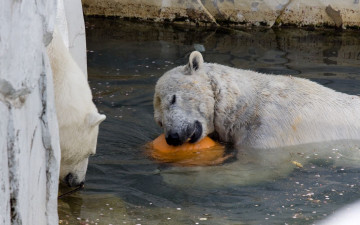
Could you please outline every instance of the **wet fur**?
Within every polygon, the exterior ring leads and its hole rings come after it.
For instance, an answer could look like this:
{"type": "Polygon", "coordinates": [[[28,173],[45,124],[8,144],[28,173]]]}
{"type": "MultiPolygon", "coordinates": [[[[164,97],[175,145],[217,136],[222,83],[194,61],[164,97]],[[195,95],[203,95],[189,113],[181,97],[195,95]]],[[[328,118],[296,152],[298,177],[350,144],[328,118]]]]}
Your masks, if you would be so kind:
{"type": "Polygon", "coordinates": [[[199,120],[203,126],[203,137],[215,131],[219,134],[220,138],[224,141],[233,143],[237,145],[259,148],[272,148],[317,142],[352,139],[360,140],[360,97],[337,92],[309,80],[290,76],[274,75],[263,74],[252,71],[233,68],[217,64],[204,63],[201,54],[197,52],[193,52],[190,57],[188,65],[177,67],[165,73],[159,80],[155,89],[154,110],[155,120],[163,124],[165,132],[171,128],[182,129],[181,124],[173,121],[191,121],[195,119],[199,120]],[[177,103],[182,97],[192,100],[179,104],[175,114],[172,108],[167,105],[168,98],[176,93],[177,103]]]}
{"type": "Polygon", "coordinates": [[[89,154],[95,154],[96,148],[99,125],[106,117],[99,114],[96,107],[92,101],[92,95],[89,85],[85,76],[72,57],[69,51],[65,45],[59,33],[56,29],[53,35],[53,39],[47,48],[53,74],[54,80],[55,104],[59,128],[61,155],[60,178],[61,182],[70,173],[72,173],[72,181],[70,185],[76,185],[84,181],[87,168],[89,154]]]}

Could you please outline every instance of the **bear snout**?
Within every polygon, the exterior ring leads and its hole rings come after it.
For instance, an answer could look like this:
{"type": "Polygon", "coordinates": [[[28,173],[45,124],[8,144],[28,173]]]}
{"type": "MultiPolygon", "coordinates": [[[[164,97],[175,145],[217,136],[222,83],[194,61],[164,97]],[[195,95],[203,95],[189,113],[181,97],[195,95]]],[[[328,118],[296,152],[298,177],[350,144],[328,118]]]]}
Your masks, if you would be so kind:
{"type": "Polygon", "coordinates": [[[69,173],[69,175],[68,173],[64,179],[64,182],[70,187],[80,186],[83,185],[84,182],[82,181],[78,181],[77,177],[75,176],[71,173],[69,173]]]}
{"type": "Polygon", "coordinates": [[[168,145],[170,145],[177,146],[182,144],[184,142],[180,139],[180,135],[178,133],[174,132],[169,132],[169,133],[166,138],[166,141],[168,145]]]}
{"type": "Polygon", "coordinates": [[[198,141],[201,138],[203,130],[202,125],[198,120],[196,120],[193,127],[194,127],[194,131],[193,131],[189,141],[190,143],[194,143],[198,141]]]}
{"type": "Polygon", "coordinates": [[[185,130],[180,130],[182,131],[178,132],[171,130],[167,133],[166,138],[166,140],[167,144],[171,145],[176,146],[180,145],[187,141],[191,143],[195,143],[196,142],[201,138],[203,129],[202,128],[202,124],[198,121],[197,120],[192,124],[187,125],[185,130]]]}

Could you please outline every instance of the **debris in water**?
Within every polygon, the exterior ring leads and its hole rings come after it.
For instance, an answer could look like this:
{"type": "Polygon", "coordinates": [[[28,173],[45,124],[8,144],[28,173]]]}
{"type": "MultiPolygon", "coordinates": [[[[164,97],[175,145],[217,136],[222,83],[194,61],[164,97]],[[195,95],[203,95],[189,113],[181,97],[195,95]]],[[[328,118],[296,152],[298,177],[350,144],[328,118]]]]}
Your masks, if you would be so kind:
{"type": "Polygon", "coordinates": [[[303,168],[303,165],[300,163],[296,161],[291,161],[294,165],[300,168],[303,168]]]}

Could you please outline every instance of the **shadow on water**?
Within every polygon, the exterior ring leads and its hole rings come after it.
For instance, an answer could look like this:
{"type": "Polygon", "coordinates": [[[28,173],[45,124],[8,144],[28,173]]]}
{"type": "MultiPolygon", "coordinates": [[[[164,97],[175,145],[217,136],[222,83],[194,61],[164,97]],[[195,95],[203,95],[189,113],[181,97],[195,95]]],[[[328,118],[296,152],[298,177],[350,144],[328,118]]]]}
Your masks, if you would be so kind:
{"type": "Polygon", "coordinates": [[[158,164],[145,155],[143,146],[162,132],[154,122],[152,100],[156,81],[166,71],[176,66],[185,64],[187,56],[195,49],[203,52],[205,61],[267,73],[284,74],[308,78],[336,90],[351,94],[360,94],[360,31],[339,31],[327,30],[309,31],[301,29],[247,29],[241,30],[200,28],[174,25],[142,23],[100,18],[86,18],[89,79],[95,102],[101,112],[107,114],[107,120],[101,124],[97,153],[90,161],[84,190],[59,201],[59,215],[62,223],[83,224],[179,224],[309,224],[330,214],[336,209],[360,197],[359,179],[360,169],[357,165],[360,160],[359,149],[330,143],[264,151],[240,151],[236,160],[219,166],[184,168],[158,164]]]}

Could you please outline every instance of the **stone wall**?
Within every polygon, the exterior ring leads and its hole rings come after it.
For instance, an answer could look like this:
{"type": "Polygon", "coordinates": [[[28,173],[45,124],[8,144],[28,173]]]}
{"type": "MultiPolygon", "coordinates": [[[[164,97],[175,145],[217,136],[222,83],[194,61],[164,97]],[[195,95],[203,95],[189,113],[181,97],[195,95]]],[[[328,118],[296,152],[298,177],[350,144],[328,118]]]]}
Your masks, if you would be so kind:
{"type": "Polygon", "coordinates": [[[87,77],[87,62],[86,43],[85,28],[83,15],[82,10],[82,5],[80,0],[63,0],[64,2],[65,17],[67,22],[68,34],[68,47],[70,52],[74,59],[77,63],[87,77]]]}
{"type": "Polygon", "coordinates": [[[56,0],[40,1],[32,1],[2,0],[0,10],[0,135],[0,224],[10,225],[23,224],[58,224],[57,209],[58,178],[60,158],[59,138],[54,103],[53,82],[45,46],[50,42],[54,26],[56,11],[56,0]]]}
{"type": "Polygon", "coordinates": [[[134,18],[158,21],[173,21],[191,22],[199,24],[254,25],[263,25],[268,26],[279,25],[290,25],[303,26],[307,25],[320,26],[355,27],[360,27],[360,7],[359,0],[346,0],[342,1],[334,0],[271,0],[267,1],[263,0],[82,0],[85,15],[115,16],[129,18],[134,18]]]}
{"type": "Polygon", "coordinates": [[[57,5],[56,24],[57,28],[60,32],[66,47],[68,48],[72,56],[86,76],[87,76],[87,66],[86,45],[85,28],[83,15],[82,10],[82,5],[80,0],[58,0],[57,5]]]}
{"type": "Polygon", "coordinates": [[[65,0],[29,1],[3,0],[0,9],[0,140],[0,225],[33,224],[39,225],[46,224],[58,224],[57,205],[58,186],[60,158],[59,133],[54,102],[53,79],[48,57],[46,51],[46,46],[52,41],[52,34],[56,25],[59,29],[63,39],[80,68],[86,73],[86,56],[85,33],[81,1],[65,0]]]}

